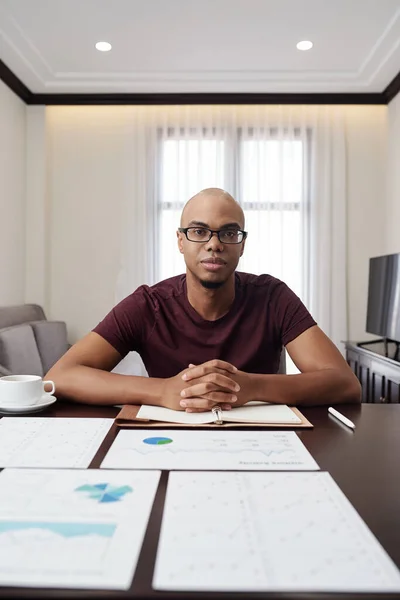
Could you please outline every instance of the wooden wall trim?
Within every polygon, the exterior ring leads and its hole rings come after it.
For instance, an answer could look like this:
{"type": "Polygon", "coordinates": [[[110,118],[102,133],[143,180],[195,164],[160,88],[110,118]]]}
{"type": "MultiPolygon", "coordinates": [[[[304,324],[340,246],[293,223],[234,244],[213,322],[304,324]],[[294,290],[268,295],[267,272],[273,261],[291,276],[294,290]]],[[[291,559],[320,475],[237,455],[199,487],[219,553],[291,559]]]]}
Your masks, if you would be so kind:
{"type": "Polygon", "coordinates": [[[349,104],[373,105],[378,104],[388,104],[400,91],[400,71],[383,92],[371,93],[164,93],[154,94],[112,93],[46,94],[32,93],[24,83],[0,60],[0,79],[28,105],[196,105],[207,105],[211,104],[230,105],[237,105],[250,104],[254,105],[269,104],[322,104],[326,105],[349,104]]]}

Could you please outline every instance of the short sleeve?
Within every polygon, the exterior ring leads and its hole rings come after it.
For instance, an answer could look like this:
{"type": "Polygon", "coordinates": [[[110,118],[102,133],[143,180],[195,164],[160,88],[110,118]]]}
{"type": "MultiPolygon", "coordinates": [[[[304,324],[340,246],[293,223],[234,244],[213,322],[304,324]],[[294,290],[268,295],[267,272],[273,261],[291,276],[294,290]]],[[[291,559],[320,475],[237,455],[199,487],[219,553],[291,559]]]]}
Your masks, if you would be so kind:
{"type": "Polygon", "coordinates": [[[131,351],[139,352],[153,329],[155,324],[157,312],[150,299],[147,286],[141,286],[134,293],[127,297],[114,307],[98,325],[92,330],[102,337],[108,342],[124,357],[131,351]]]}
{"type": "Polygon", "coordinates": [[[274,296],[276,323],[278,327],[282,345],[285,346],[292,341],[309,328],[317,324],[305,306],[300,299],[285,283],[280,281],[276,289],[274,296]]]}

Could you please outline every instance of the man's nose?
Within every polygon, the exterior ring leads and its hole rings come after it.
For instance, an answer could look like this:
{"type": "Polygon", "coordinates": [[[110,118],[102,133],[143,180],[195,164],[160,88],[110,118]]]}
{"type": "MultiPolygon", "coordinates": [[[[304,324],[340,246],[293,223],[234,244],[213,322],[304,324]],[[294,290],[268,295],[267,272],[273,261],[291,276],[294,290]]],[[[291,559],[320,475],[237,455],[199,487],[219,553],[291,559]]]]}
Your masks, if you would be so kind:
{"type": "Polygon", "coordinates": [[[223,249],[223,245],[220,241],[216,232],[212,232],[210,240],[207,242],[206,247],[207,248],[216,250],[217,249],[221,251],[223,249]]]}

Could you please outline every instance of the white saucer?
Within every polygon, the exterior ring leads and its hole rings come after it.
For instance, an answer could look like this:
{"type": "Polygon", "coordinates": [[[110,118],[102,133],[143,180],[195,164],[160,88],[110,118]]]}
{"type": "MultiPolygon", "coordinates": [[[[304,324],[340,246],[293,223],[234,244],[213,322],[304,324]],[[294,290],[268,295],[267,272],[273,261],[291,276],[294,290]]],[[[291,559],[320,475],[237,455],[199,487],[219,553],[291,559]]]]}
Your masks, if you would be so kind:
{"type": "Polygon", "coordinates": [[[24,406],[0,405],[0,413],[7,414],[26,414],[40,411],[44,409],[54,403],[57,399],[56,397],[50,394],[44,394],[41,399],[38,403],[32,405],[24,406]]]}

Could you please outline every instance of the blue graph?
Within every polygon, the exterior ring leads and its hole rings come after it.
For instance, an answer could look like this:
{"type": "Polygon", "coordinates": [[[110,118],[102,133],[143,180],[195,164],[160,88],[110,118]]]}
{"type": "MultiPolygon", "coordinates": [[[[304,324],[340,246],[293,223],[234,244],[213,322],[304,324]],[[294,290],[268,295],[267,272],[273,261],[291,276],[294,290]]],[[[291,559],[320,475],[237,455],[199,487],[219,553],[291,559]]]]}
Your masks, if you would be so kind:
{"type": "Polygon", "coordinates": [[[101,483],[97,484],[85,484],[75,489],[76,492],[85,492],[90,498],[95,500],[99,503],[108,503],[121,501],[126,494],[131,492],[134,490],[129,486],[113,486],[107,483],[101,483]]]}
{"type": "Polygon", "coordinates": [[[92,535],[97,535],[108,538],[112,537],[117,526],[113,524],[95,523],[63,523],[59,522],[21,521],[9,521],[0,523],[0,535],[9,532],[36,530],[48,531],[59,535],[66,538],[78,537],[92,535]]]}
{"type": "Polygon", "coordinates": [[[170,438],[164,437],[151,437],[143,440],[144,444],[155,445],[163,445],[172,443],[174,441],[170,438]]]}

